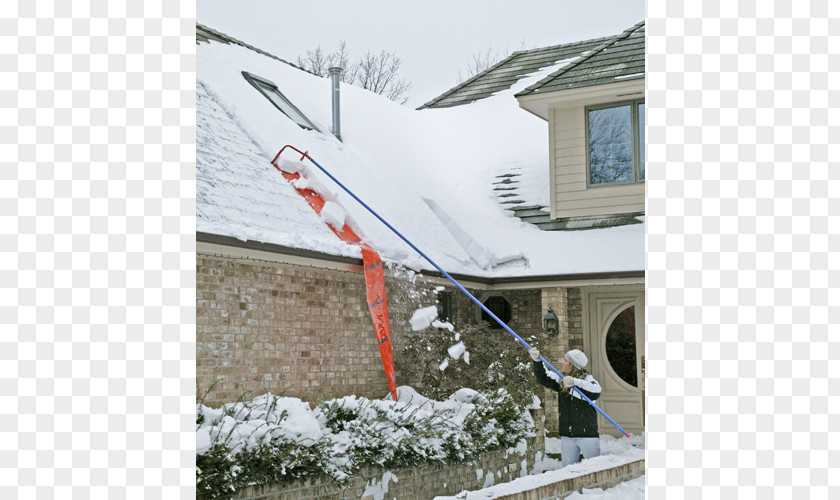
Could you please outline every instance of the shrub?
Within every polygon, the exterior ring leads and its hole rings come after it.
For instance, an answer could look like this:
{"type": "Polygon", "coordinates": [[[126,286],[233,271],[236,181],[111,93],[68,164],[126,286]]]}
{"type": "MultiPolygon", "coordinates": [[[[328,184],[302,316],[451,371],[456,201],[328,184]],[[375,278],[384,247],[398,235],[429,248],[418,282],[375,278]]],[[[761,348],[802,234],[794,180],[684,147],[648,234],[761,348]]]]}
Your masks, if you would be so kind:
{"type": "Polygon", "coordinates": [[[197,405],[197,465],[201,472],[197,478],[197,494],[204,498],[220,498],[249,485],[282,483],[303,477],[326,474],[341,482],[352,476],[363,466],[376,465],[391,469],[425,463],[469,460],[484,452],[503,447],[513,447],[525,437],[533,436],[533,421],[503,388],[486,394],[463,388],[441,403],[418,395],[404,385],[399,388],[400,402],[373,400],[352,396],[323,402],[313,410],[296,398],[279,398],[270,394],[218,409],[197,405]]]}

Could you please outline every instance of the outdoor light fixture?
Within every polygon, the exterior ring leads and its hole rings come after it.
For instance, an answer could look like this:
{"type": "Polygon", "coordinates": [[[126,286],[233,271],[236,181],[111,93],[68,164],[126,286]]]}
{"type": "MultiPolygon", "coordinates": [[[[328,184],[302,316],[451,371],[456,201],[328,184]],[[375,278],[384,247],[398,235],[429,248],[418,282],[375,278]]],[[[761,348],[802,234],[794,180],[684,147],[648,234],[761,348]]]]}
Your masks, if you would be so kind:
{"type": "Polygon", "coordinates": [[[544,330],[547,334],[552,335],[558,334],[558,320],[552,309],[549,307],[548,311],[544,318],[544,330]]]}

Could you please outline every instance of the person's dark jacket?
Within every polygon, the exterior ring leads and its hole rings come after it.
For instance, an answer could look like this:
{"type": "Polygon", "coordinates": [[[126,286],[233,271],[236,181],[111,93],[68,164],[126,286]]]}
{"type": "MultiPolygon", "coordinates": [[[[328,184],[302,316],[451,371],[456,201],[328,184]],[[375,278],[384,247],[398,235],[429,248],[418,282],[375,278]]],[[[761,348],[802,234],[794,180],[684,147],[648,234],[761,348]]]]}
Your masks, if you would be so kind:
{"type": "MultiPolygon", "coordinates": [[[[562,390],[562,385],[548,376],[542,361],[534,361],[533,366],[536,380],[542,385],[558,393],[559,425],[559,435],[567,437],[599,437],[598,430],[597,414],[595,409],[579,395],[575,389],[567,391],[562,390]]],[[[592,375],[586,374],[583,379],[577,379],[576,385],[590,400],[594,401],[598,399],[601,393],[601,387],[592,375]]]]}

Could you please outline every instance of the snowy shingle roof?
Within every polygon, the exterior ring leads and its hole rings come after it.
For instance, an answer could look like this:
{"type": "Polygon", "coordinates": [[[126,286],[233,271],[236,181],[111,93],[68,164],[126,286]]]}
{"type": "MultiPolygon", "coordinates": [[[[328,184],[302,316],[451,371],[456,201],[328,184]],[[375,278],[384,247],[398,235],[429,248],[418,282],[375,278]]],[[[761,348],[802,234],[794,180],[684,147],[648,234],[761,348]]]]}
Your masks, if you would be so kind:
{"type": "Polygon", "coordinates": [[[643,21],[625,31],[619,35],[607,40],[580,59],[573,62],[519,93],[516,97],[537,93],[543,93],[574,88],[612,83],[634,79],[644,78],[645,66],[645,22],[643,21]]]}
{"type": "Polygon", "coordinates": [[[515,52],[493,66],[456,86],[416,109],[452,107],[467,104],[490,96],[501,91],[508,89],[520,79],[541,69],[553,65],[559,61],[579,57],[608,41],[613,37],[608,37],[515,52]]]}
{"type": "MultiPolygon", "coordinates": [[[[414,111],[361,88],[341,84],[342,143],[327,132],[331,118],[331,83],[244,44],[218,42],[210,38],[196,47],[197,73],[197,148],[196,189],[197,232],[205,234],[344,257],[359,257],[359,248],[340,241],[270,163],[282,146],[293,145],[316,160],[447,272],[489,279],[632,272],[638,273],[644,270],[644,224],[569,233],[542,231],[515,218],[492,193],[499,175],[513,169],[522,174],[524,201],[537,202],[548,196],[544,173],[549,159],[545,139],[547,123],[521,110],[513,94],[558,69],[562,61],[522,78],[510,88],[469,106],[414,111]],[[284,95],[317,126],[317,130],[304,130],[280,111],[244,79],[243,71],[273,82],[284,95]]],[[[308,161],[299,164],[322,196],[344,209],[347,223],[387,261],[425,271],[434,268],[308,161]]],[[[296,163],[301,155],[282,156],[296,163]]]]}

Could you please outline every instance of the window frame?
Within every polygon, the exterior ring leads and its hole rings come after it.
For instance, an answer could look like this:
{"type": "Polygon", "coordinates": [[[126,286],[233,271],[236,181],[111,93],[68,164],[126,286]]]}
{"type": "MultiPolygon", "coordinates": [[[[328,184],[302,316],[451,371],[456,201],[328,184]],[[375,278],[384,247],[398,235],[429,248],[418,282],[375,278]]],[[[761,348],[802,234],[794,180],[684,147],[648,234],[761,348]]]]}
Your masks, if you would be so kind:
{"type": "Polygon", "coordinates": [[[241,71],[243,77],[275,107],[279,110],[286,116],[302,128],[309,130],[320,131],[304,113],[303,113],[285,96],[280,91],[276,84],[266,79],[245,71],[241,71]],[[272,89],[275,95],[299,115],[304,120],[306,124],[302,123],[290,115],[284,110],[267,94],[265,89],[259,85],[261,84],[272,89]]]}
{"type": "MultiPolygon", "coordinates": [[[[487,304],[487,302],[493,299],[500,299],[504,302],[502,314],[497,314],[494,310],[493,312],[503,323],[507,324],[513,320],[513,304],[509,298],[503,294],[496,293],[492,293],[485,296],[480,302],[486,307],[492,311],[494,308],[487,304]],[[509,317],[506,319],[504,313],[506,309],[509,317]]],[[[478,317],[479,321],[486,321],[489,325],[489,330],[497,330],[504,329],[503,325],[490,318],[487,314],[481,307],[477,307],[478,317]],[[485,319],[485,314],[488,317],[485,319]]]]}
{"type": "Polygon", "coordinates": [[[641,178],[641,146],[640,139],[641,132],[639,124],[639,105],[645,105],[645,99],[634,99],[628,100],[597,104],[584,107],[585,121],[585,137],[586,185],[586,189],[639,184],[644,184],[646,179],[641,178]],[[590,130],[589,121],[589,113],[596,110],[622,107],[630,104],[631,112],[631,127],[633,163],[633,180],[622,182],[596,183],[591,182],[590,130]]]}

